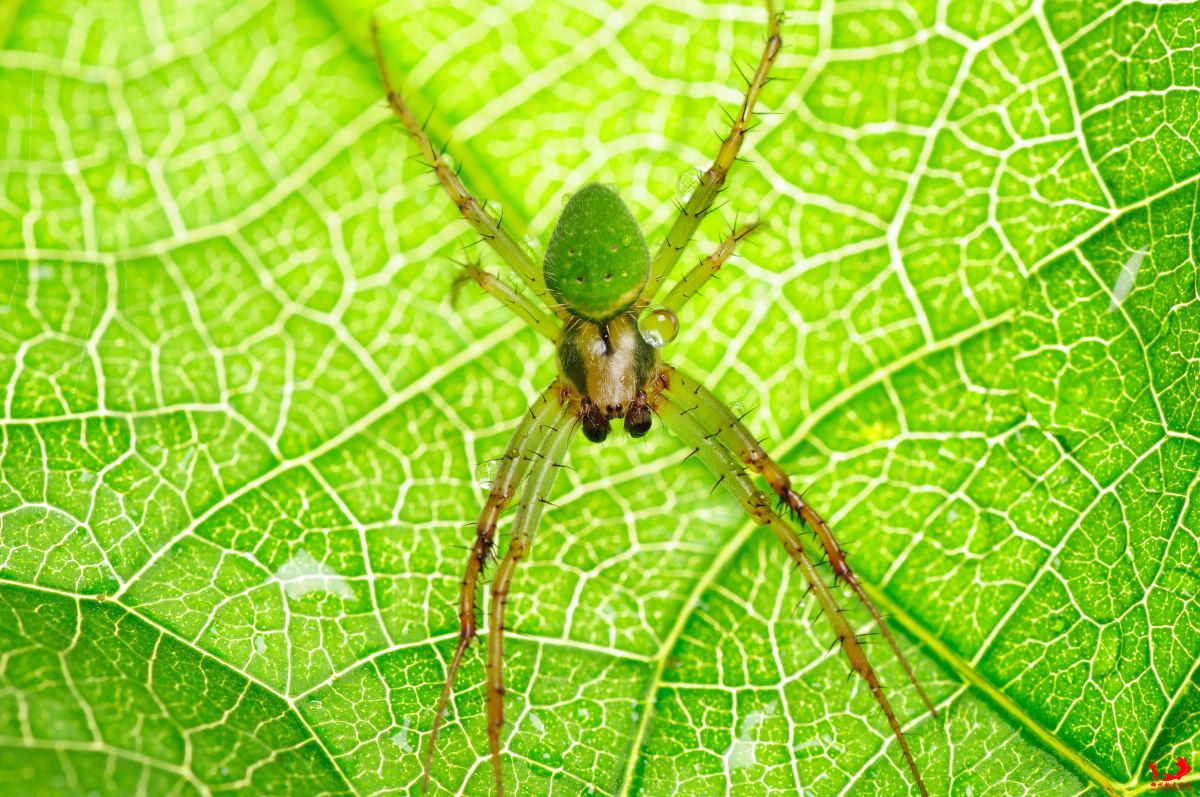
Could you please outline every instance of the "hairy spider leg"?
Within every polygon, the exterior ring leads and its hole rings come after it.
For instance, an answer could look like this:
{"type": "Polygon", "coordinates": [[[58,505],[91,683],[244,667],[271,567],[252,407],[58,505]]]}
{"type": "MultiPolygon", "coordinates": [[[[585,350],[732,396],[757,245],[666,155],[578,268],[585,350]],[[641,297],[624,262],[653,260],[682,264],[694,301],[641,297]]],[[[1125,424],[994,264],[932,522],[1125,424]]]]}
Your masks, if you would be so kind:
{"type": "Polygon", "coordinates": [[[525,295],[494,275],[481,268],[478,263],[466,262],[452,288],[452,296],[456,297],[459,290],[465,283],[473,281],[486,293],[492,296],[512,311],[515,315],[540,334],[553,342],[557,341],[563,329],[557,320],[541,310],[525,295]]]}
{"type": "Polygon", "coordinates": [[[560,415],[554,430],[547,439],[545,457],[530,465],[525,487],[517,507],[508,548],[495,574],[491,587],[490,612],[487,642],[487,697],[488,735],[497,797],[503,796],[503,782],[500,752],[500,732],[504,722],[504,701],[503,652],[505,611],[512,579],[517,566],[527,553],[570,441],[578,425],[578,419],[572,415],[560,415]]]}
{"type": "Polygon", "coordinates": [[[804,548],[799,536],[789,523],[773,511],[767,495],[755,485],[736,456],[718,440],[710,419],[704,410],[688,399],[690,392],[680,394],[673,385],[662,393],[664,399],[656,408],[656,412],[669,430],[696,451],[707,467],[736,499],[755,522],[769,527],[803,575],[821,608],[832,624],[839,644],[852,669],[864,679],[877,703],[884,713],[922,795],[928,794],[902,729],[862,646],[856,634],[804,548]]]}
{"type": "Polygon", "coordinates": [[[448,668],[442,692],[438,701],[423,767],[423,787],[427,787],[438,734],[447,709],[455,678],[465,652],[477,631],[476,602],[477,583],[481,572],[494,553],[496,527],[501,513],[511,500],[525,475],[531,468],[546,461],[549,441],[564,412],[564,405],[559,401],[562,391],[561,385],[556,381],[536,398],[513,433],[490,491],[476,524],[476,537],[461,584],[458,616],[460,629],[457,645],[448,668]]]}
{"type": "Polygon", "coordinates": [[[548,293],[540,265],[533,262],[522,247],[503,227],[500,222],[487,214],[479,200],[470,193],[456,172],[449,166],[439,150],[435,148],[426,131],[393,83],[382,49],[377,21],[372,17],[371,31],[374,53],[389,105],[419,148],[421,155],[436,175],[439,181],[465,220],[531,289],[533,293],[557,311],[548,293]]]}
{"type": "Polygon", "coordinates": [[[670,366],[664,367],[676,396],[692,402],[692,410],[699,412],[704,423],[712,428],[718,440],[745,464],[763,476],[781,503],[793,517],[812,529],[823,548],[836,580],[840,578],[847,583],[867,609],[898,659],[918,694],[933,716],[937,716],[936,709],[918,681],[910,664],[902,653],[887,624],[850,567],[846,554],[825,521],[792,488],[789,476],[769,456],[758,441],[727,406],[697,380],[670,366]]]}
{"type": "Polygon", "coordinates": [[[705,283],[717,273],[732,254],[737,244],[757,229],[760,225],[756,222],[733,229],[719,247],[711,254],[702,260],[675,284],[662,303],[664,307],[671,310],[678,317],[683,306],[694,296],[705,283]]]}
{"type": "Polygon", "coordinates": [[[768,81],[769,72],[782,46],[780,27],[781,18],[775,11],[773,0],[767,0],[768,24],[768,38],[755,73],[749,81],[738,116],[732,120],[731,130],[723,140],[717,156],[683,206],[651,263],[651,274],[638,302],[642,306],[650,304],[704,217],[708,213],[717,194],[723,185],[748,131],[753,111],[762,90],[768,81]]]}

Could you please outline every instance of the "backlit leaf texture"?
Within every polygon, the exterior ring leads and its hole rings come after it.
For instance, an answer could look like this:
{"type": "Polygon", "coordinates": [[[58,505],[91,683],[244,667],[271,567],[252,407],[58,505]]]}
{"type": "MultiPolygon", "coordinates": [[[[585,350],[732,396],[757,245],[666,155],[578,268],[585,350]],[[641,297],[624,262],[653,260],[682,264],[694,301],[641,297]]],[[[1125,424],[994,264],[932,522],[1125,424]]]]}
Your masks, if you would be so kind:
{"type": "MultiPolygon", "coordinates": [[[[479,194],[538,252],[570,191],[594,180],[617,185],[655,243],[666,230],[681,177],[708,163],[765,35],[765,8],[752,2],[398,0],[393,3],[0,1],[0,772],[14,794],[149,795],[418,793],[420,761],[456,628],[454,600],[482,493],[474,472],[501,450],[529,399],[554,376],[551,347],[482,295],[447,299],[465,246],[493,267],[385,109],[366,34],[373,13],[404,91],[479,194]]],[[[684,266],[713,248],[734,216],[767,223],[685,313],[669,357],[751,412],[749,422],[837,530],[941,710],[929,718],[883,644],[870,647],[933,793],[959,796],[1148,794],[1149,767],[1200,754],[1200,302],[1197,279],[1200,4],[1180,2],[794,0],[785,4],[784,47],[759,126],[684,266]]],[[[868,693],[829,646],[833,636],[774,542],[750,524],[673,438],[658,428],[642,441],[578,442],[512,597],[506,766],[516,794],[894,795],[914,792],[897,747],[868,693]]],[[[432,793],[489,793],[479,649],[469,655],[436,761],[432,793]]]]}

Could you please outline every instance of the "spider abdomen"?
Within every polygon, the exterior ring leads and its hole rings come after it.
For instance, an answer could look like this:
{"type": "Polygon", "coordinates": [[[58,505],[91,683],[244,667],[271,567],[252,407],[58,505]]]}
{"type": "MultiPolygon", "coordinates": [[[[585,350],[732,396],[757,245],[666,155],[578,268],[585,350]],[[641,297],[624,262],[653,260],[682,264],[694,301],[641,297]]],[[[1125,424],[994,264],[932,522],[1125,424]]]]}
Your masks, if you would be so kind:
{"type": "Polygon", "coordinates": [[[553,231],[543,263],[543,273],[547,288],[562,308],[575,317],[598,323],[607,322],[629,309],[638,297],[648,278],[650,263],[649,251],[641,231],[629,208],[613,188],[598,184],[590,184],[579,190],[569,199],[553,231]]]}
{"type": "Polygon", "coordinates": [[[611,420],[623,417],[626,431],[635,437],[643,436],[650,427],[650,414],[645,391],[658,371],[659,359],[657,350],[647,344],[638,330],[636,318],[632,313],[623,313],[605,324],[582,321],[568,325],[558,343],[558,359],[561,374],[578,393],[583,431],[590,441],[599,442],[607,437],[611,420]]]}

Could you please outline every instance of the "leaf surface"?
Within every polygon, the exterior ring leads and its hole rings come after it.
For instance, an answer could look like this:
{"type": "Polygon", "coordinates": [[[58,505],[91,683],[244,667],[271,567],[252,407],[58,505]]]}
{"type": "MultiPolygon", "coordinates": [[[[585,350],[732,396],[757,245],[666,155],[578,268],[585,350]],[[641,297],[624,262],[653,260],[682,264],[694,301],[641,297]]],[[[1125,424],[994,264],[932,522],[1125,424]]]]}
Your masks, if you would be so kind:
{"type": "MultiPolygon", "coordinates": [[[[655,243],[667,229],[679,178],[712,158],[724,108],[740,101],[738,65],[757,61],[766,15],[756,3],[573,2],[267,3],[48,3],[0,4],[0,302],[0,758],[21,794],[368,794],[413,791],[456,626],[454,600],[481,492],[473,473],[500,453],[527,401],[554,376],[550,347],[483,296],[446,301],[469,232],[388,116],[366,44],[366,21],[376,12],[402,87],[478,193],[497,202],[514,231],[540,249],[569,191],[593,180],[616,184],[655,243]]],[[[1148,764],[1193,755],[1200,732],[1200,492],[1200,303],[1197,278],[1197,4],[899,2],[789,4],[778,81],[766,89],[762,121],[684,266],[711,249],[735,214],[768,222],[687,312],[669,357],[738,405],[849,546],[857,570],[889,614],[944,720],[928,718],[883,645],[871,649],[933,794],[1069,795],[1148,792],[1148,764]]],[[[827,649],[832,635],[783,555],[661,428],[643,440],[576,445],[511,602],[508,770],[520,794],[904,794],[912,788],[901,757],[868,692],[827,649]]],[[[488,793],[480,655],[469,656],[439,754],[435,788],[459,795],[488,793]]]]}

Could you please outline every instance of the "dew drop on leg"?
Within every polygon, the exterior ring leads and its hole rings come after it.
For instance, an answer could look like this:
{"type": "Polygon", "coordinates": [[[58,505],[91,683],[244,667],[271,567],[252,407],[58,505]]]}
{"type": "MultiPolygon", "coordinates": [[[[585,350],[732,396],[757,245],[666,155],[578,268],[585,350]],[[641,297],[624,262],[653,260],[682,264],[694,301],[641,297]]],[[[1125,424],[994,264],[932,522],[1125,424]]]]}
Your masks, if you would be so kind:
{"type": "Polygon", "coordinates": [[[481,489],[490,490],[494,484],[500,468],[500,462],[497,460],[487,460],[479,463],[476,467],[474,473],[476,483],[481,489]]]}
{"type": "Polygon", "coordinates": [[[661,348],[673,341],[678,333],[678,321],[674,312],[665,307],[655,307],[650,309],[640,318],[638,323],[641,334],[646,343],[655,348],[661,348]]]}
{"type": "Polygon", "coordinates": [[[677,183],[676,198],[681,202],[685,203],[689,201],[695,190],[701,183],[705,170],[700,167],[691,167],[680,174],[677,183]]]}

